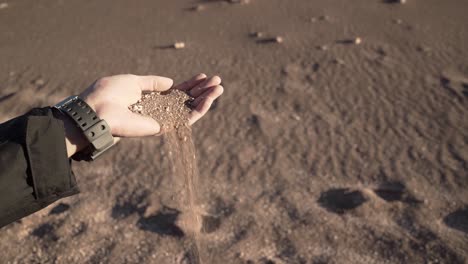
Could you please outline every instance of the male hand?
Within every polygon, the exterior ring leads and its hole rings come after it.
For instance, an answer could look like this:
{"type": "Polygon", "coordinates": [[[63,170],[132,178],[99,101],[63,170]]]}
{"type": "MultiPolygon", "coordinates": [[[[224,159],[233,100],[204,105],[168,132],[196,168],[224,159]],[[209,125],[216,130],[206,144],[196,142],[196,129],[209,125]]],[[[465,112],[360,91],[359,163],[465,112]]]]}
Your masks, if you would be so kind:
{"type": "Polygon", "coordinates": [[[224,89],[221,85],[221,78],[218,76],[214,76],[209,78],[204,74],[198,74],[189,80],[175,86],[174,88],[185,92],[195,98],[192,104],[193,109],[189,116],[189,125],[193,124],[206,114],[209,109],[214,101],[223,93],[224,89]]]}
{"type": "MultiPolygon", "coordinates": [[[[172,80],[166,77],[154,76],[116,75],[99,79],[79,96],[87,102],[96,112],[99,117],[107,122],[111,129],[113,135],[119,137],[134,137],[156,135],[160,132],[160,126],[154,119],[131,112],[128,107],[138,101],[141,97],[142,92],[165,91],[171,88],[173,84],[172,80]]],[[[173,87],[186,92],[195,98],[192,104],[193,110],[189,116],[189,124],[191,125],[201,118],[209,109],[214,100],[223,93],[223,88],[221,85],[221,79],[217,76],[209,78],[204,74],[198,74],[189,80],[173,87]]]]}
{"type": "MultiPolygon", "coordinates": [[[[142,92],[163,91],[170,89],[173,84],[173,80],[165,77],[155,76],[141,76],[126,74],[128,75],[119,75],[101,78],[95,82],[87,89],[79,95],[97,113],[98,117],[105,120],[110,127],[112,135],[118,140],[118,137],[135,137],[156,135],[160,133],[160,125],[154,119],[131,112],[128,107],[141,99],[142,92]]],[[[193,109],[189,116],[189,125],[193,124],[206,114],[214,100],[220,96],[223,92],[223,88],[221,85],[221,79],[217,76],[209,78],[204,74],[199,74],[188,80],[172,88],[182,90],[195,98],[192,103],[193,109]]],[[[88,144],[81,133],[71,121],[67,118],[63,117],[65,127],[67,151],[69,157],[84,147],[88,144]]]]}

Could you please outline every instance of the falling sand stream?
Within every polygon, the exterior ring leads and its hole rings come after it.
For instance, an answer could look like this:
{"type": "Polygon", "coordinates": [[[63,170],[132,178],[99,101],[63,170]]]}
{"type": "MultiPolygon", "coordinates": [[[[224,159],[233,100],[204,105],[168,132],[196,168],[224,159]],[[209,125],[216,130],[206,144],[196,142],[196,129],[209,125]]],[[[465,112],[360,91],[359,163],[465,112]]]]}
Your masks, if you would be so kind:
{"type": "Polygon", "coordinates": [[[191,129],[188,127],[181,127],[174,131],[166,134],[165,137],[167,143],[172,152],[170,156],[170,161],[172,165],[172,177],[179,177],[184,179],[184,191],[185,195],[181,195],[179,201],[182,211],[179,222],[182,229],[186,234],[189,240],[189,252],[186,257],[189,263],[205,263],[204,261],[200,236],[200,232],[202,224],[200,214],[198,209],[198,203],[197,190],[199,174],[196,162],[195,149],[191,134],[191,129]]]}
{"type": "MultiPolygon", "coordinates": [[[[192,264],[205,263],[206,259],[204,256],[201,238],[200,239],[202,223],[199,210],[197,194],[199,178],[198,168],[196,163],[195,148],[192,138],[191,128],[186,125],[188,119],[188,115],[191,110],[186,104],[193,98],[182,92],[177,90],[171,90],[163,93],[155,92],[143,95],[141,100],[129,107],[131,111],[154,118],[161,126],[161,133],[168,150],[168,158],[171,165],[171,176],[175,182],[183,181],[181,190],[173,190],[177,194],[175,198],[181,212],[176,223],[184,232],[186,240],[186,253],[180,263],[188,263],[192,264]]],[[[178,189],[175,185],[173,189],[178,189]]]]}

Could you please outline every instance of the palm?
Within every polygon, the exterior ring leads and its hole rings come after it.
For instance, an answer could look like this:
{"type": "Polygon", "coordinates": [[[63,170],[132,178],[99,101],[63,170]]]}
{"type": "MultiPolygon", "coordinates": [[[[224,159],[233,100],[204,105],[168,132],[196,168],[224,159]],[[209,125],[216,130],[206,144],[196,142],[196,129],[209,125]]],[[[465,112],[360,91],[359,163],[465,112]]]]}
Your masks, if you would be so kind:
{"type": "MultiPolygon", "coordinates": [[[[80,95],[97,113],[100,118],[105,119],[111,128],[113,135],[119,137],[132,137],[154,135],[160,133],[160,126],[154,119],[133,113],[127,107],[137,102],[141,97],[142,92],[163,91],[170,89],[173,83],[172,80],[164,77],[154,76],[118,75],[100,79],[80,95]]],[[[216,76],[209,78],[204,74],[200,74],[174,87],[174,88],[184,91],[195,98],[192,104],[193,108],[189,116],[189,124],[191,125],[201,118],[209,109],[214,100],[223,93],[223,88],[220,84],[222,80],[216,76]]]]}

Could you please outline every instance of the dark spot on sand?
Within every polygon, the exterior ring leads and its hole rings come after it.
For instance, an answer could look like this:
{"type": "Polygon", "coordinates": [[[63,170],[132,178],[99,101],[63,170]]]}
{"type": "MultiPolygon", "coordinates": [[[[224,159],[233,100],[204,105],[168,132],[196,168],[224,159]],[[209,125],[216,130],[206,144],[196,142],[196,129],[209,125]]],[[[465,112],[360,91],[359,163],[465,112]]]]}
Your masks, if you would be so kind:
{"type": "Polygon", "coordinates": [[[413,238],[408,245],[412,251],[419,252],[424,258],[424,263],[428,263],[438,258],[439,263],[464,263],[460,256],[454,251],[446,245],[446,243],[437,236],[437,234],[421,225],[415,221],[415,214],[410,211],[405,211],[400,219],[397,220],[397,224],[402,228],[413,238]]]}
{"type": "Polygon", "coordinates": [[[117,198],[117,200],[112,208],[111,217],[115,219],[122,219],[134,213],[143,214],[146,209],[146,207],[142,205],[147,196],[147,192],[135,192],[128,195],[120,194],[117,198]]]}
{"type": "Polygon", "coordinates": [[[401,0],[383,0],[384,3],[389,4],[400,4],[401,2],[401,0]]]}
{"type": "Polygon", "coordinates": [[[408,193],[406,187],[403,183],[399,182],[387,182],[382,184],[376,189],[374,191],[378,196],[388,202],[393,202],[397,201],[404,202],[410,204],[417,204],[422,203],[422,201],[417,199],[408,193]]]}
{"type": "Polygon", "coordinates": [[[11,92],[13,93],[5,94],[7,95],[0,96],[0,102],[7,100],[12,97],[17,93],[15,92],[11,92]]]}
{"type": "Polygon", "coordinates": [[[185,252],[180,260],[179,262],[178,260],[178,264],[193,264],[200,263],[200,262],[196,253],[193,250],[185,252]]]}
{"type": "Polygon", "coordinates": [[[254,114],[247,118],[248,125],[249,123],[252,126],[260,126],[260,121],[258,116],[254,114]]]}
{"type": "Polygon", "coordinates": [[[213,102],[209,110],[209,111],[213,111],[214,110],[218,107],[219,101],[221,98],[216,99],[218,100],[213,101],[213,102]]]}
{"type": "Polygon", "coordinates": [[[233,205],[226,202],[220,197],[214,197],[212,201],[208,204],[207,211],[207,215],[202,215],[202,224],[201,231],[204,233],[211,233],[219,229],[224,219],[228,217],[233,213],[235,209],[233,205]]]}
{"type": "Polygon", "coordinates": [[[314,264],[326,264],[331,263],[330,258],[328,256],[322,255],[320,256],[318,256],[314,257],[311,263],[314,264]]]}
{"type": "Polygon", "coordinates": [[[467,77],[464,75],[458,72],[454,71],[447,71],[441,74],[443,75],[440,78],[440,85],[454,97],[461,101],[465,98],[468,97],[468,84],[466,81],[467,77]]]}
{"type": "Polygon", "coordinates": [[[169,207],[165,207],[155,214],[147,217],[142,217],[138,220],[137,225],[139,229],[152,232],[165,236],[183,237],[184,233],[176,224],[177,219],[180,213],[178,210],[169,207]]]}
{"type": "Polygon", "coordinates": [[[353,39],[344,39],[340,40],[338,40],[334,43],[338,44],[347,45],[355,44],[355,40],[353,39]]]}
{"type": "Polygon", "coordinates": [[[353,190],[346,188],[340,188],[336,189],[331,189],[325,192],[323,192],[318,200],[319,205],[334,213],[341,214],[345,213],[345,212],[356,208],[360,206],[367,201],[367,198],[363,195],[361,191],[357,190],[353,190]]]}
{"type": "Polygon", "coordinates": [[[203,216],[202,219],[202,227],[201,229],[203,233],[211,233],[217,230],[221,225],[221,220],[219,217],[209,216],[203,216]]]}
{"type": "Polygon", "coordinates": [[[465,97],[468,97],[468,83],[464,83],[462,84],[463,90],[462,92],[465,97]]]}
{"type": "Polygon", "coordinates": [[[256,42],[256,43],[261,44],[278,44],[283,43],[284,39],[283,38],[278,36],[279,37],[271,37],[259,39],[256,42]]]}
{"type": "Polygon", "coordinates": [[[259,262],[262,264],[276,264],[276,262],[272,260],[265,258],[264,258],[259,262]]]}
{"type": "Polygon", "coordinates": [[[319,71],[320,67],[320,64],[318,63],[314,63],[312,66],[312,70],[315,72],[319,71]]]}
{"type": "Polygon", "coordinates": [[[455,211],[447,215],[443,220],[445,224],[449,227],[463,232],[468,234],[468,205],[467,207],[455,211]]]}
{"type": "Polygon", "coordinates": [[[56,214],[60,214],[68,210],[69,210],[70,206],[70,205],[64,203],[60,203],[54,207],[50,212],[49,214],[51,215],[56,214]]]}
{"type": "Polygon", "coordinates": [[[39,226],[32,231],[32,235],[39,238],[44,239],[49,239],[54,241],[58,240],[58,238],[55,233],[54,231],[54,227],[52,224],[48,223],[44,223],[39,226]]]}
{"type": "Polygon", "coordinates": [[[381,185],[378,189],[377,189],[373,191],[381,198],[389,202],[398,201],[402,199],[404,191],[405,191],[405,187],[402,183],[396,182],[392,182],[394,183],[389,183],[381,185]]]}

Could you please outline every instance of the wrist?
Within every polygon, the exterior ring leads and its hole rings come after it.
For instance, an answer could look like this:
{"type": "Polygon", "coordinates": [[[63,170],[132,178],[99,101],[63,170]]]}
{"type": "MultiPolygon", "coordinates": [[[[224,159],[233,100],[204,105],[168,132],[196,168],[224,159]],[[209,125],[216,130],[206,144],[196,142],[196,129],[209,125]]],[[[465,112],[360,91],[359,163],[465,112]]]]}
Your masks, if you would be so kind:
{"type": "Polygon", "coordinates": [[[67,146],[68,154],[73,156],[73,159],[80,161],[90,161],[94,160],[115,144],[114,139],[110,131],[110,127],[105,120],[99,118],[99,117],[92,107],[87,104],[83,99],[78,96],[70,96],[54,106],[57,109],[63,114],[63,120],[65,121],[67,146]]]}
{"type": "Polygon", "coordinates": [[[75,154],[89,145],[89,143],[84,136],[82,132],[70,118],[64,114],[59,111],[61,110],[54,109],[53,112],[55,117],[59,119],[63,122],[64,126],[65,139],[67,151],[67,154],[69,158],[75,154]]]}

